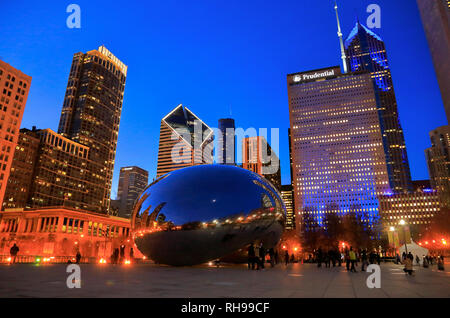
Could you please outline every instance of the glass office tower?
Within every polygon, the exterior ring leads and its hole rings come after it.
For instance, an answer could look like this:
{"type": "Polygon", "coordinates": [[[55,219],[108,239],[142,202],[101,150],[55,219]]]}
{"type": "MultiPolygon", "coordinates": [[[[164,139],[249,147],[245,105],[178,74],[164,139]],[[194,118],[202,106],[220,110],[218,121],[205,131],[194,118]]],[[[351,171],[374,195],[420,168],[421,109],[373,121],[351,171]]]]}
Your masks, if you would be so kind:
{"type": "Polygon", "coordinates": [[[400,122],[397,107],[392,78],[387,57],[385,45],[381,38],[363,25],[358,22],[350,33],[345,42],[346,61],[349,72],[364,71],[369,71],[374,84],[377,107],[380,119],[380,125],[388,170],[389,182],[392,190],[396,192],[411,191],[412,187],[410,171],[403,132],[400,122]]]}
{"type": "Polygon", "coordinates": [[[101,191],[87,194],[91,198],[96,200],[101,211],[106,212],[109,207],[113,173],[121,113],[127,72],[127,66],[118,59],[102,45],[98,50],[90,51],[86,53],[78,53],[74,55],[59,125],[58,133],[67,138],[83,145],[89,147],[89,164],[87,168],[93,178],[92,182],[103,185],[101,191]]]}
{"type": "Polygon", "coordinates": [[[218,134],[219,132],[218,141],[218,145],[217,162],[220,164],[230,164],[235,165],[235,123],[234,119],[230,118],[226,118],[224,119],[219,119],[218,124],[218,134]]]}
{"type": "Polygon", "coordinates": [[[330,212],[342,216],[351,212],[369,225],[379,221],[379,205],[378,196],[390,191],[387,165],[383,143],[383,139],[375,92],[370,73],[364,72],[341,74],[339,66],[299,73],[287,75],[290,116],[292,156],[293,162],[293,182],[295,197],[296,229],[307,231],[320,227],[326,228],[326,217],[330,212]]]}
{"type": "Polygon", "coordinates": [[[212,163],[213,139],[213,130],[202,121],[192,111],[180,104],[161,120],[157,168],[157,177],[178,169],[206,163],[212,163]]]}

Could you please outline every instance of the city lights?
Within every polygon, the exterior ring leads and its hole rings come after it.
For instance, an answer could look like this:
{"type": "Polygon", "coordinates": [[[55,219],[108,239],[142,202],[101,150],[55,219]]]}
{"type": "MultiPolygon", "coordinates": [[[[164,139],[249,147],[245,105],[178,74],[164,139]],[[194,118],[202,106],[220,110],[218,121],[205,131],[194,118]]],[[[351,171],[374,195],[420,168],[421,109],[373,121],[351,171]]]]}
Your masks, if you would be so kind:
{"type": "MultiPolygon", "coordinates": [[[[229,308],[249,309],[245,299],[332,297],[450,297],[449,270],[450,245],[450,109],[448,16],[450,0],[381,1],[377,4],[343,4],[343,15],[338,16],[338,1],[274,1],[270,4],[255,2],[187,1],[176,6],[158,3],[106,2],[102,6],[91,1],[80,2],[77,31],[65,23],[65,8],[44,0],[33,7],[10,1],[0,7],[0,75],[0,289],[6,298],[93,297],[141,297],[147,299],[143,314],[152,315],[159,306],[170,316],[171,311],[216,314],[229,308]],[[152,297],[190,297],[183,307],[151,302],[152,297]],[[195,297],[218,299],[196,304],[195,297]],[[350,9],[359,14],[352,19],[350,9]],[[107,42],[114,54],[101,43],[107,42]],[[241,296],[245,301],[233,304],[241,296]]],[[[353,305],[320,306],[318,314],[329,307],[337,314],[354,313],[353,305]]],[[[281,305],[303,314],[310,304],[281,305]]],[[[267,299],[268,311],[281,315],[276,302],[267,299]]],[[[43,310],[29,306],[34,313],[63,312],[48,306],[43,310]]],[[[392,316],[391,309],[377,305],[367,307],[365,311],[380,308],[392,316]]],[[[112,307],[96,306],[101,310],[121,307],[117,301],[112,307]]]]}

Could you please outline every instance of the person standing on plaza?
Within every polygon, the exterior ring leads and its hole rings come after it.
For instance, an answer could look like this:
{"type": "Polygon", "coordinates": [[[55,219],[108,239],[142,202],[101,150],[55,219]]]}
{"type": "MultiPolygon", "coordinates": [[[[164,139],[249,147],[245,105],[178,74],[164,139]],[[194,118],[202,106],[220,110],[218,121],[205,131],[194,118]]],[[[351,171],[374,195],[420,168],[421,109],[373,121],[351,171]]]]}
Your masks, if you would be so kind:
{"type": "Polygon", "coordinates": [[[78,250],[76,254],[76,264],[80,264],[81,258],[81,254],[79,250],[78,250]]]}
{"type": "Polygon", "coordinates": [[[285,259],[285,265],[288,266],[289,262],[289,254],[287,250],[285,252],[285,257],[284,255],[285,259]]]}
{"type": "MultiPolygon", "coordinates": [[[[367,257],[367,251],[364,249],[361,254],[361,260],[362,264],[361,271],[364,272],[365,270],[365,266],[369,265],[368,264],[367,257]]],[[[372,261],[371,263],[373,264],[372,261]]]]}
{"type": "Polygon", "coordinates": [[[119,250],[117,247],[114,251],[113,256],[113,262],[114,264],[118,264],[119,256],[119,250]]]}
{"type": "Polygon", "coordinates": [[[252,242],[248,249],[248,269],[250,269],[254,270],[255,264],[255,249],[253,244],[252,242]]]}
{"type": "Polygon", "coordinates": [[[317,255],[316,258],[317,256],[318,267],[321,267],[323,255],[322,252],[322,251],[320,246],[319,248],[316,255],[317,255]]]}
{"type": "Polygon", "coordinates": [[[418,255],[417,254],[415,259],[416,261],[416,265],[420,265],[420,259],[418,255]]]}
{"type": "Polygon", "coordinates": [[[428,268],[428,257],[424,255],[422,259],[423,265],[424,268],[428,268]]]}
{"type": "Polygon", "coordinates": [[[14,244],[11,248],[10,251],[11,261],[13,265],[16,262],[16,258],[19,251],[19,247],[18,247],[15,242],[14,244]]]}
{"type": "Polygon", "coordinates": [[[350,258],[348,249],[346,247],[345,252],[345,256],[346,266],[346,270],[349,271],[350,269],[350,258]]]}
{"type": "Polygon", "coordinates": [[[410,257],[406,257],[405,262],[404,260],[405,264],[404,270],[405,272],[406,273],[410,275],[412,275],[413,271],[413,261],[410,257]]]}
{"type": "Polygon", "coordinates": [[[261,267],[263,270],[265,267],[265,263],[266,251],[264,247],[262,242],[261,241],[260,250],[261,267]]]}
{"type": "Polygon", "coordinates": [[[260,260],[260,248],[257,246],[254,250],[255,254],[254,261],[256,264],[256,270],[260,270],[261,269],[260,260]]]}
{"type": "Polygon", "coordinates": [[[120,248],[120,257],[119,261],[121,264],[124,260],[125,254],[125,245],[121,245],[120,248]]]}
{"type": "Polygon", "coordinates": [[[270,262],[272,269],[275,265],[275,255],[274,255],[275,253],[273,248],[270,248],[269,250],[270,262]]]}
{"type": "Polygon", "coordinates": [[[134,259],[134,252],[133,248],[130,248],[130,252],[129,253],[130,257],[130,261],[133,261],[134,259]]]}
{"type": "Polygon", "coordinates": [[[444,271],[445,267],[444,269],[444,256],[442,255],[440,256],[438,256],[437,264],[438,268],[438,270],[443,271],[444,271]]]}
{"type": "Polygon", "coordinates": [[[351,265],[350,272],[357,272],[355,267],[356,259],[356,254],[353,250],[353,247],[350,247],[349,256],[351,265]]]}

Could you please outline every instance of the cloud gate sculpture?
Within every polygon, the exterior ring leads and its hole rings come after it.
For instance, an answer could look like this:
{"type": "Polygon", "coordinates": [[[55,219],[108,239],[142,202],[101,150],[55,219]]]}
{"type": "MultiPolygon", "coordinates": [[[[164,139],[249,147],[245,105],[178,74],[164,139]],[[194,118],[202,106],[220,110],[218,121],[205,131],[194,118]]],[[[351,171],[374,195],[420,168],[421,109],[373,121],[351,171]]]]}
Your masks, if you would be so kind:
{"type": "Polygon", "coordinates": [[[266,248],[274,247],[278,242],[284,229],[286,210],[279,194],[268,181],[255,173],[241,168],[227,165],[200,165],[170,172],[151,183],[137,200],[132,218],[132,232],[137,248],[147,257],[157,263],[175,266],[183,266],[199,264],[224,257],[233,253],[253,242],[262,242],[266,248]]]}

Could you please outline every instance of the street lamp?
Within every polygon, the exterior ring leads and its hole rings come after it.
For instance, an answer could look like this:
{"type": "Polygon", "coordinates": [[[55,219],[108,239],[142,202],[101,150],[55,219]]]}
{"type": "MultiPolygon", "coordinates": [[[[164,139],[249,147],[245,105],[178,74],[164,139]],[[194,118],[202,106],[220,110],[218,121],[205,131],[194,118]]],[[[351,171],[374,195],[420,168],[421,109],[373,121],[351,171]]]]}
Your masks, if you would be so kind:
{"type": "Polygon", "coordinates": [[[404,240],[405,248],[405,252],[407,256],[408,254],[407,247],[406,236],[406,232],[405,227],[406,223],[403,219],[399,221],[399,225],[402,225],[403,231],[404,240]]]}

